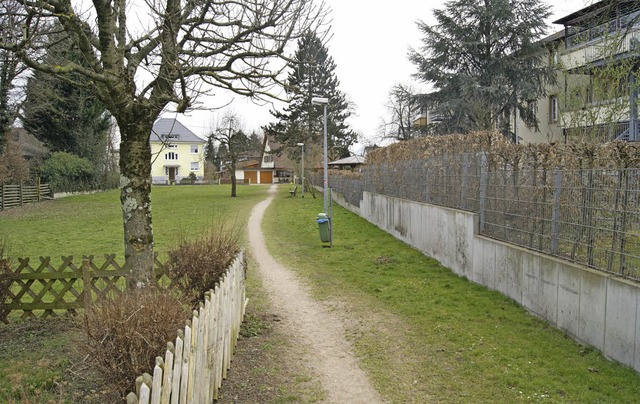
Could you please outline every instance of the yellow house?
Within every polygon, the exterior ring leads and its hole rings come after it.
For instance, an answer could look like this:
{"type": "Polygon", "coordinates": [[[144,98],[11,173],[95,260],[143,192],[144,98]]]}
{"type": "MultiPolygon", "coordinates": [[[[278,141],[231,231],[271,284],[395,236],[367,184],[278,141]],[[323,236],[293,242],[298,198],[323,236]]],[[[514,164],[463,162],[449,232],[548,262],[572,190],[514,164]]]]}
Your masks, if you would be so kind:
{"type": "Polygon", "coordinates": [[[183,179],[195,176],[196,181],[202,180],[204,176],[204,148],[206,141],[196,135],[177,120],[169,118],[160,118],[154,124],[150,139],[152,159],[151,175],[153,184],[170,184],[179,182],[183,179]]]}

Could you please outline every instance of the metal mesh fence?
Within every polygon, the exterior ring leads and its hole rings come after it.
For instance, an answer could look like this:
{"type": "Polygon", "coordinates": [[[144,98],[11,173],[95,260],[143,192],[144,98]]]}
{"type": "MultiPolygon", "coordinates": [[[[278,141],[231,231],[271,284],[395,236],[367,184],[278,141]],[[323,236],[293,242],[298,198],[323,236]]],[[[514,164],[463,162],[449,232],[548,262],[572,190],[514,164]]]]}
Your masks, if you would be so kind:
{"type": "Polygon", "coordinates": [[[575,170],[515,169],[509,166],[498,169],[490,166],[484,153],[474,154],[440,155],[427,159],[367,166],[362,179],[330,175],[330,186],[345,196],[349,203],[358,206],[364,191],[480,213],[480,234],[521,246],[563,258],[599,270],[620,275],[630,279],[640,280],[640,169],[611,170],[607,169],[575,170]]]}
{"type": "MultiPolygon", "coordinates": [[[[353,178],[340,175],[331,176],[330,186],[343,195],[346,201],[353,206],[359,207],[363,192],[363,182],[361,178],[353,178]]],[[[313,179],[314,185],[322,185],[323,179],[321,173],[319,177],[314,176],[313,179]]]]}
{"type": "Polygon", "coordinates": [[[591,170],[534,171],[506,170],[487,173],[485,210],[481,212],[480,230],[481,234],[560,257],[590,267],[640,281],[640,169],[610,170],[596,169],[591,170]]]}

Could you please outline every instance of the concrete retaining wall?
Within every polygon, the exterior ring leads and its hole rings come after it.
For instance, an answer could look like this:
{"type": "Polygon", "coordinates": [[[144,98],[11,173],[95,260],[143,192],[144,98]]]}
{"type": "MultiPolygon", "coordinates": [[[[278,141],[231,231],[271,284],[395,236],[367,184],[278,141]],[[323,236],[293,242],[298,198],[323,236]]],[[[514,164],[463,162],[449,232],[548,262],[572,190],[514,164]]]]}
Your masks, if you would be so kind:
{"type": "MultiPolygon", "coordinates": [[[[590,345],[603,352],[605,356],[640,371],[640,286],[635,283],[573,264],[569,262],[478,235],[478,216],[472,213],[365,192],[359,210],[349,205],[350,209],[392,235],[436,259],[459,275],[510,297],[536,315],[562,330],[580,342],[590,345]]],[[[344,207],[345,201],[335,192],[334,199],[344,207]]]]}

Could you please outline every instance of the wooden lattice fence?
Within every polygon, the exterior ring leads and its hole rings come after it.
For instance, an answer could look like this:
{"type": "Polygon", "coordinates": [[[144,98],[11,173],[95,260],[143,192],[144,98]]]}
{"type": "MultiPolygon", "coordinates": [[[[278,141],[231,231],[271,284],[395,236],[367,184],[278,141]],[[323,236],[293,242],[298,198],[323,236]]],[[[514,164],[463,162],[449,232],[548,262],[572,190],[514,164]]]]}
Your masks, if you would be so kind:
{"type": "MultiPolygon", "coordinates": [[[[107,296],[116,296],[124,291],[126,283],[125,279],[126,273],[121,264],[116,261],[116,254],[104,255],[104,261],[100,263],[92,256],[83,256],[81,263],[77,265],[73,257],[61,257],[61,263],[57,265],[52,263],[51,257],[40,257],[40,264],[34,265],[29,258],[18,258],[18,265],[11,275],[12,280],[5,301],[1,302],[0,321],[7,322],[9,313],[17,310],[21,319],[40,317],[44,318],[66,313],[75,313],[77,309],[81,309],[100,298],[107,296]],[[87,290],[86,285],[91,285],[87,290]]],[[[154,267],[156,279],[161,287],[178,287],[166,275],[165,265],[156,258],[154,267]]]]}

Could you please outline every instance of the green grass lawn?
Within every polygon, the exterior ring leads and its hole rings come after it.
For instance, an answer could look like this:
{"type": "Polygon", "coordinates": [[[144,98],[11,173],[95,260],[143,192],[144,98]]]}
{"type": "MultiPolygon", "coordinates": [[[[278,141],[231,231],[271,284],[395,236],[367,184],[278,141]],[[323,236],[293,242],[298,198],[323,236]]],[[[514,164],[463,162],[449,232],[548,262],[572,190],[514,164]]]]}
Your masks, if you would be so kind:
{"type": "Polygon", "coordinates": [[[285,189],[281,189],[267,212],[263,226],[270,251],[284,263],[298,272],[319,299],[340,300],[352,315],[348,333],[363,366],[369,373],[379,392],[391,402],[504,402],[525,401],[635,403],[640,398],[640,378],[633,370],[609,361],[592,348],[578,344],[558,330],[532,316],[510,299],[457,276],[449,270],[352,213],[334,205],[334,248],[323,248],[314,218],[322,209],[322,199],[289,198],[285,189]]]}
{"type": "MultiPolygon", "coordinates": [[[[95,391],[95,375],[87,371],[83,362],[86,352],[78,352],[77,342],[82,336],[81,327],[72,320],[66,321],[53,318],[14,323],[9,325],[0,324],[0,402],[78,402],[99,403],[106,402],[100,391],[95,391]]],[[[123,262],[123,232],[118,190],[88,195],[81,195],[0,211],[0,244],[4,239],[11,257],[29,257],[37,263],[38,256],[51,256],[53,263],[60,263],[59,256],[75,256],[77,264],[83,254],[100,256],[116,252],[119,262],[123,262]]],[[[171,187],[154,187],[152,191],[152,208],[156,250],[162,256],[170,247],[184,238],[192,238],[202,234],[211,226],[224,220],[244,227],[251,208],[266,197],[267,187],[238,187],[238,198],[230,198],[230,186],[175,186],[171,187]]]]}
{"type": "MultiPolygon", "coordinates": [[[[83,254],[100,256],[113,253],[123,260],[124,253],[122,219],[119,190],[93,194],[72,196],[46,202],[0,211],[0,240],[7,244],[7,252],[12,257],[29,257],[36,260],[41,256],[50,256],[58,260],[60,256],[72,256],[80,258],[83,254]]],[[[221,219],[241,226],[245,225],[249,210],[255,203],[264,198],[267,187],[243,186],[238,188],[238,197],[230,198],[230,186],[223,185],[199,186],[157,186],[152,188],[152,216],[156,251],[161,255],[182,239],[191,239],[201,234],[221,219]]]]}

